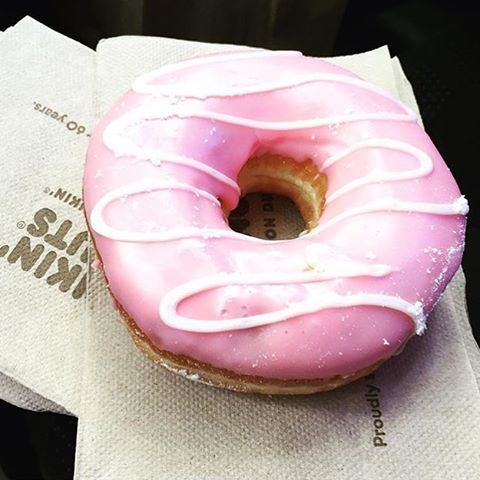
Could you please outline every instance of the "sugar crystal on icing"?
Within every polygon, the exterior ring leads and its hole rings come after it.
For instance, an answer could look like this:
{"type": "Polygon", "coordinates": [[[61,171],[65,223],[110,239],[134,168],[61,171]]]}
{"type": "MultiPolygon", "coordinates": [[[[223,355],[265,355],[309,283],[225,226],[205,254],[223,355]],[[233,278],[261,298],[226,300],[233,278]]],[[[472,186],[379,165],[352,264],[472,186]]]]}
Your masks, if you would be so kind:
{"type": "Polygon", "coordinates": [[[453,202],[454,207],[459,214],[461,214],[465,215],[469,212],[469,207],[467,199],[462,195],[457,199],[453,202]]]}

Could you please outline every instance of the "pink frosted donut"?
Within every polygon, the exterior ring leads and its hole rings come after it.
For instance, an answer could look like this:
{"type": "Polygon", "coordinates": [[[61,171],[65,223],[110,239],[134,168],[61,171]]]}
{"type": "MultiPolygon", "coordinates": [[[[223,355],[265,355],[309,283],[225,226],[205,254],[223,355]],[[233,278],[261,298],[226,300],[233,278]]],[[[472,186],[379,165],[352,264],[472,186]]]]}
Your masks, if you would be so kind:
{"type": "Polygon", "coordinates": [[[340,67],[299,53],[251,50],[192,59],[162,68],[137,79],[130,90],[104,115],[92,136],[85,169],[84,200],[87,219],[110,291],[140,346],[155,361],[190,378],[233,389],[269,393],[306,393],[333,388],[366,374],[400,350],[412,335],[424,332],[425,320],[461,263],[468,206],[448,168],[411,110],[383,91],[340,67]],[[304,235],[287,241],[268,241],[231,231],[225,218],[245,192],[238,185],[239,173],[251,158],[266,158],[280,172],[287,159],[297,166],[296,175],[275,182],[313,199],[314,221],[304,235]],[[323,199],[310,192],[320,175],[329,184],[323,199]],[[305,172],[313,170],[318,173],[312,178],[305,172]]]}

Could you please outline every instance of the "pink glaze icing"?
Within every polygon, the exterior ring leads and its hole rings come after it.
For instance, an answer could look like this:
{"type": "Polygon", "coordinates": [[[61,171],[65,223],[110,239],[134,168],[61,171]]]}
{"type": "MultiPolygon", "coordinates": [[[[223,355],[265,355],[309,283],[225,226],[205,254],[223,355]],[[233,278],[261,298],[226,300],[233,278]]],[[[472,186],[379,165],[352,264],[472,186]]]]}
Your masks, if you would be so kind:
{"type": "Polygon", "coordinates": [[[239,373],[282,379],[307,379],[346,376],[394,354],[411,335],[424,332],[426,315],[430,312],[460,264],[464,243],[465,217],[468,207],[446,165],[410,110],[389,95],[337,66],[293,52],[250,51],[209,56],[168,66],[138,78],[131,89],[106,113],[93,133],[87,157],[84,181],[84,202],[89,223],[112,294],[157,347],[239,373]],[[318,226],[313,231],[290,241],[269,241],[248,237],[229,230],[220,205],[233,210],[241,195],[235,179],[248,158],[267,152],[287,156],[299,161],[310,159],[328,176],[327,202],[318,226]]]}

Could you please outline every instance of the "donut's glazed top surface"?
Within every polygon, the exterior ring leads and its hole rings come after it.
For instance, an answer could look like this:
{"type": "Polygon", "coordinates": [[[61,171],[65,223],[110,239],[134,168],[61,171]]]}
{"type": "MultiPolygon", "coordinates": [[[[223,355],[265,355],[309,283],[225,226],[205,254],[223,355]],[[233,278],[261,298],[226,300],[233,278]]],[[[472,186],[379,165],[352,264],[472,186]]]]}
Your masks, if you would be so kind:
{"type": "Polygon", "coordinates": [[[467,205],[445,163],[411,111],[391,97],[347,71],[323,61],[291,52],[250,51],[200,58],[170,66],[141,77],[101,120],[91,138],[84,179],[84,200],[88,220],[112,294],[157,347],[242,374],[284,379],[326,378],[335,375],[349,375],[395,353],[410,335],[424,331],[425,319],[460,264],[463,247],[467,205]],[[230,231],[221,208],[234,209],[240,194],[235,178],[249,157],[267,152],[302,160],[311,159],[328,178],[326,205],[318,226],[306,235],[287,241],[263,241],[230,231]]]}

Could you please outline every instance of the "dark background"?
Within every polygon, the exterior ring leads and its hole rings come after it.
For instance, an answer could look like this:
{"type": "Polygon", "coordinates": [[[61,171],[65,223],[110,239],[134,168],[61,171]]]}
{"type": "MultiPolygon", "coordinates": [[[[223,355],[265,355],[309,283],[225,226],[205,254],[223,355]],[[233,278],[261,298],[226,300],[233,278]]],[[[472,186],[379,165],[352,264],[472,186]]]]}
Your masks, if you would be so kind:
{"type": "MultiPolygon", "coordinates": [[[[479,161],[480,137],[478,117],[480,110],[480,79],[478,75],[480,58],[480,2],[463,0],[183,0],[85,0],[78,2],[59,0],[3,0],[0,10],[0,29],[4,30],[28,14],[48,26],[93,48],[102,37],[129,34],[142,34],[212,42],[242,44],[277,49],[294,49],[310,55],[325,56],[357,53],[387,44],[393,55],[399,56],[405,71],[414,88],[426,128],[458,181],[471,206],[467,235],[467,246],[463,264],[467,279],[467,295],[470,317],[477,341],[480,337],[480,303],[478,298],[480,261],[478,251],[474,251],[480,228],[478,214],[480,191],[473,171],[479,161]]],[[[73,477],[76,418],[56,414],[27,412],[0,401],[0,479],[68,479],[73,477]]]]}

